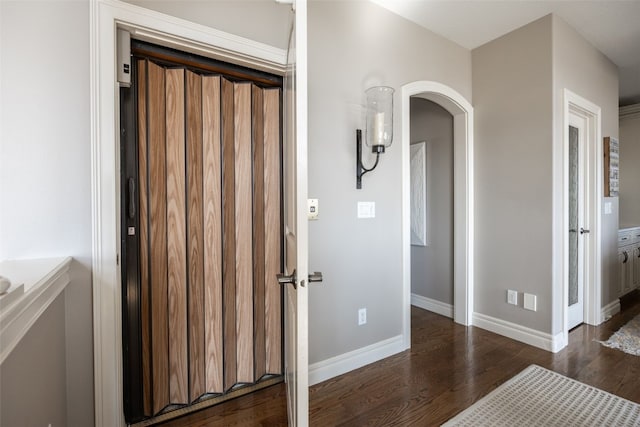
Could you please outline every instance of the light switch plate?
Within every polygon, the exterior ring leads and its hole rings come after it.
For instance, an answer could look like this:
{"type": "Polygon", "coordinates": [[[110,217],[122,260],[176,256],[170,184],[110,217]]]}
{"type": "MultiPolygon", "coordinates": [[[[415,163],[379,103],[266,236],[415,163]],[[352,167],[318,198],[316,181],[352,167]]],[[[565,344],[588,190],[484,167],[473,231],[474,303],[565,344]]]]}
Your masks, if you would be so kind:
{"type": "Polygon", "coordinates": [[[319,211],[319,200],[317,199],[308,199],[307,208],[308,219],[311,220],[316,220],[318,219],[319,211]]]}
{"type": "Polygon", "coordinates": [[[517,305],[518,296],[518,292],[514,290],[508,290],[507,293],[507,301],[508,303],[513,305],[517,305]]]}
{"type": "Polygon", "coordinates": [[[604,205],[604,214],[612,214],[612,202],[605,202],[604,205]]]}
{"type": "Polygon", "coordinates": [[[358,202],[357,207],[357,212],[358,218],[375,218],[375,202],[358,202]]]}

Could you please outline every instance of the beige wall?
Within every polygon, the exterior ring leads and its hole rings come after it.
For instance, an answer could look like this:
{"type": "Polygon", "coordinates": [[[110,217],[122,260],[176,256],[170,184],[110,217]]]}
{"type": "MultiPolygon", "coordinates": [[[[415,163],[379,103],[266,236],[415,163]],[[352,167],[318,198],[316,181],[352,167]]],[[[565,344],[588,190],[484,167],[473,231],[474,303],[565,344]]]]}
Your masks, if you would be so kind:
{"type": "MultiPolygon", "coordinates": [[[[476,274],[475,311],[484,314],[554,335],[563,330],[562,287],[553,287],[554,264],[560,255],[553,245],[553,226],[561,222],[562,210],[557,188],[563,177],[557,172],[562,158],[564,89],[566,88],[602,107],[602,135],[617,136],[618,75],[616,66],[558,17],[548,15],[473,51],[473,89],[476,123],[476,274]],[[537,295],[538,311],[534,312],[506,304],[506,289],[512,289],[537,295]]],[[[611,198],[597,203],[612,202],[613,213],[602,217],[602,304],[606,305],[615,298],[616,260],[617,203],[611,198]]]]}
{"type": "MultiPolygon", "coordinates": [[[[67,414],[67,393],[65,393],[66,376],[65,323],[65,297],[62,293],[52,303],[31,328],[5,360],[0,367],[0,426],[7,427],[61,427],[70,425],[67,414]]],[[[86,426],[92,425],[93,421],[88,419],[86,426]]]]}
{"type": "Polygon", "coordinates": [[[552,19],[547,16],[473,50],[473,93],[475,117],[475,199],[476,209],[475,240],[475,312],[546,332],[551,332],[552,224],[552,95],[552,19]],[[538,298],[538,312],[527,311],[522,308],[522,295],[518,307],[506,303],[506,289],[536,294],[538,298]]]}
{"type": "MultiPolygon", "coordinates": [[[[66,363],[60,371],[37,369],[22,369],[23,378],[5,374],[3,363],[3,388],[21,390],[26,385],[46,384],[50,401],[35,405],[12,405],[11,416],[15,418],[22,410],[25,418],[43,421],[38,426],[48,426],[44,421],[49,417],[53,426],[60,425],[83,427],[93,425],[93,370],[91,264],[91,242],[89,56],[89,1],[10,1],[2,0],[0,4],[0,205],[0,259],[74,256],[70,272],[71,281],[64,292],[66,311],[61,325],[39,321],[34,327],[34,334],[51,334],[49,339],[16,348],[11,356],[31,364],[48,353],[58,351],[50,342],[54,338],[66,346],[66,363]],[[60,413],[67,413],[64,424],[55,421],[60,413]]],[[[2,393],[3,416],[9,397],[2,393]]]]}
{"type": "MultiPolygon", "coordinates": [[[[553,101],[554,135],[554,155],[556,159],[562,158],[563,124],[563,102],[565,88],[601,107],[602,123],[602,136],[618,137],[618,71],[616,66],[605,56],[590,44],[561,18],[553,15],[553,31],[554,97],[553,101]]],[[[617,279],[617,244],[618,212],[617,205],[611,197],[600,201],[602,217],[602,306],[606,305],[617,298],[616,285],[617,279]],[[604,215],[604,202],[612,202],[612,213],[604,215]]],[[[553,319],[553,334],[562,331],[561,304],[556,304],[553,319]]],[[[554,289],[554,300],[562,301],[562,289],[554,289]]],[[[556,211],[555,221],[559,221],[561,212],[556,211]]]]}
{"type": "Polygon", "coordinates": [[[620,227],[640,226],[640,114],[638,113],[620,119],[620,195],[619,199],[620,203],[620,227]]]}
{"type": "MultiPolygon", "coordinates": [[[[309,315],[310,363],[322,361],[400,335],[402,326],[401,147],[400,89],[404,84],[419,80],[434,80],[450,86],[470,100],[471,94],[471,59],[469,51],[369,2],[357,1],[350,2],[312,1],[309,6],[309,196],[320,200],[319,220],[309,222],[310,269],[324,272],[324,284],[310,287],[309,315]],[[393,144],[382,157],[376,170],[364,176],[362,190],[355,189],[355,129],[364,127],[363,110],[365,89],[381,84],[396,88],[393,144]],[[376,219],[356,219],[357,201],[374,201],[376,205],[376,219]],[[367,308],[368,324],[357,326],[358,308],[367,308]]],[[[374,162],[369,152],[364,160],[368,166],[374,162]]]]}
{"type": "Polygon", "coordinates": [[[208,1],[196,0],[123,0],[129,3],[223,31],[283,49],[287,49],[289,33],[290,5],[278,3],[274,0],[212,0],[208,1]]]}
{"type": "Polygon", "coordinates": [[[453,305],[453,117],[447,110],[435,103],[421,98],[412,97],[410,102],[411,116],[411,143],[426,141],[430,148],[426,174],[427,178],[428,198],[426,202],[429,239],[428,246],[411,246],[411,292],[424,297],[448,304],[453,305]]]}

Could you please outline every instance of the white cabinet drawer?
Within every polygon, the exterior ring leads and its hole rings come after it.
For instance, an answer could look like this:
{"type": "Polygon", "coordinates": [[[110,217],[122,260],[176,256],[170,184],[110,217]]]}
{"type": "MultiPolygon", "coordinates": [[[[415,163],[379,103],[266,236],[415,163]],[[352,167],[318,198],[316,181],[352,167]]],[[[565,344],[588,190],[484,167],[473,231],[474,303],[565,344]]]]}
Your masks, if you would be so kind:
{"type": "Polygon", "coordinates": [[[619,247],[631,244],[640,243],[640,228],[631,228],[627,229],[619,230],[618,235],[618,247],[619,247]]]}
{"type": "Polygon", "coordinates": [[[632,243],[633,237],[634,237],[632,232],[630,231],[620,231],[618,234],[618,245],[619,247],[627,245],[632,243]]]}

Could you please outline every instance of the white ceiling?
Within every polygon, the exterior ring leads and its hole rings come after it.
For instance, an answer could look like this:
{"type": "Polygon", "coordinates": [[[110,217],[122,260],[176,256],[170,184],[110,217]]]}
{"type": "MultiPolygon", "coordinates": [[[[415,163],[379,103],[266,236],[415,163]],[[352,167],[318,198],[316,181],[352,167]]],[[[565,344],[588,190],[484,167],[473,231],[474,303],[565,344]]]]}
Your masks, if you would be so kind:
{"type": "Polygon", "coordinates": [[[550,13],[554,13],[562,18],[620,68],[620,97],[621,105],[640,103],[640,0],[594,0],[590,1],[514,0],[491,1],[487,0],[370,0],[468,49],[473,49],[550,13]]]}

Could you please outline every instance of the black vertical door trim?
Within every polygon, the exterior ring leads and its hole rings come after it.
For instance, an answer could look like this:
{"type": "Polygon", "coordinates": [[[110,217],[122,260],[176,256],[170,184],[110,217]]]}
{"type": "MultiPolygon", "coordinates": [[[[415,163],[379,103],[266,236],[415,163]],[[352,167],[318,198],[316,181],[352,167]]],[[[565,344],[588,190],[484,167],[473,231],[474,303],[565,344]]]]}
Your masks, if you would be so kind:
{"type": "Polygon", "coordinates": [[[123,375],[123,403],[126,423],[131,423],[139,421],[145,418],[144,410],[142,364],[141,305],[141,286],[139,270],[139,202],[140,198],[138,180],[137,109],[137,66],[132,62],[132,85],[128,88],[120,88],[120,149],[121,163],[120,172],[121,210],[121,249],[122,297],[123,375]],[[129,235],[130,226],[135,230],[134,234],[129,235]]]}

